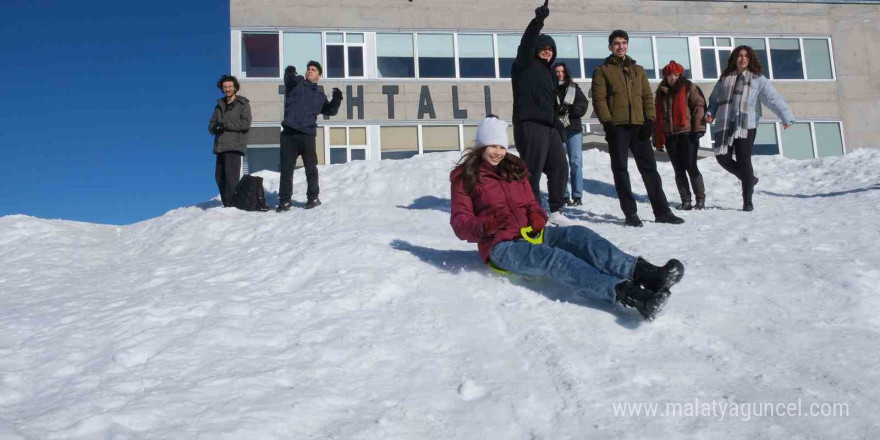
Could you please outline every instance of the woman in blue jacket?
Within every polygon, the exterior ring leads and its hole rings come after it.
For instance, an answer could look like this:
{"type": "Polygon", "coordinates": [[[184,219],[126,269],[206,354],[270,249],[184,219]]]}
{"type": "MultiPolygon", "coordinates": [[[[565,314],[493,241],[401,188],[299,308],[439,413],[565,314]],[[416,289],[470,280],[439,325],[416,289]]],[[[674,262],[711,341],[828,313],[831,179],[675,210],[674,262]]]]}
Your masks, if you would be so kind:
{"type": "Polygon", "coordinates": [[[706,117],[708,123],[716,122],[713,129],[716,159],[724,169],[738,177],[742,182],[743,211],[753,211],[752,195],[758,179],[754,175],[751,159],[752,151],[758,124],[761,114],[761,104],[766,105],[782,120],[785,130],[795,122],[795,117],[782,97],[762,74],[762,67],[753,49],[748,46],[739,46],[734,49],[728,61],[727,67],[716,84],[710,97],[706,117]]]}

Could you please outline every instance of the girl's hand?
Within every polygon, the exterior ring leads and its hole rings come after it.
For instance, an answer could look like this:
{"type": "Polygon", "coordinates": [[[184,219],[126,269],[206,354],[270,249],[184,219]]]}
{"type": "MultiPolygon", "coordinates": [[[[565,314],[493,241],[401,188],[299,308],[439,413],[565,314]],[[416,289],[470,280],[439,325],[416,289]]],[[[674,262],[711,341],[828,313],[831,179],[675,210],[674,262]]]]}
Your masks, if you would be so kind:
{"type": "Polygon", "coordinates": [[[714,120],[714,116],[712,115],[707,115],[706,118],[706,122],[710,124],[713,123],[714,120]]]}
{"type": "Polygon", "coordinates": [[[786,129],[790,128],[793,124],[783,124],[783,128],[786,129]]]}

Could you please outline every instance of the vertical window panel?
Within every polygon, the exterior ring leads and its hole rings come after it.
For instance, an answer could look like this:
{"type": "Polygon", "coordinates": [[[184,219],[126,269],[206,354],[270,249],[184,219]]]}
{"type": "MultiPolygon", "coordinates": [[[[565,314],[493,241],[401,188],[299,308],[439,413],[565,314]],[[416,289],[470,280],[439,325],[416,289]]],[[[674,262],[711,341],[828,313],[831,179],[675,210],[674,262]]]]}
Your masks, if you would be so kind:
{"type": "Polygon", "coordinates": [[[791,38],[770,38],[770,50],[773,67],[773,73],[774,79],[804,79],[803,72],[803,66],[801,56],[799,39],[791,38]]]}
{"type": "Polygon", "coordinates": [[[784,156],[789,158],[798,159],[814,159],[812,134],[810,128],[810,123],[794,123],[790,128],[783,130],[781,134],[784,156]]]}
{"type": "Polygon", "coordinates": [[[650,37],[631,37],[629,41],[629,46],[627,54],[632,58],[640,65],[644,68],[648,79],[656,79],[655,68],[653,58],[653,49],[652,42],[650,37]]]}
{"type": "Polygon", "coordinates": [[[364,76],[363,46],[351,46],[347,48],[348,52],[348,70],[349,68],[348,76],[353,77],[359,77],[364,76]]]}
{"type": "Polygon", "coordinates": [[[339,164],[347,162],[347,148],[336,148],[330,147],[330,164],[339,164]]]}
{"type": "Polygon", "coordinates": [[[492,35],[476,35],[458,34],[458,40],[459,62],[459,73],[461,78],[495,78],[495,70],[493,40],[492,35]]]}
{"type": "Polygon", "coordinates": [[[738,46],[743,45],[751,47],[755,52],[762,66],[764,76],[770,78],[769,69],[769,63],[768,54],[764,38],[736,38],[734,43],[738,46]]]}
{"type": "Polygon", "coordinates": [[[571,73],[573,79],[581,79],[580,60],[580,56],[578,46],[577,36],[567,35],[552,35],[557,48],[557,52],[555,62],[565,63],[571,73]]]}
{"type": "Polygon", "coordinates": [[[253,78],[265,77],[266,78],[275,78],[280,77],[279,43],[279,35],[276,33],[271,34],[251,33],[244,33],[242,36],[242,66],[246,77],[253,78]]]}
{"type": "Polygon", "coordinates": [[[756,134],[753,150],[753,155],[775,155],[779,154],[779,149],[776,132],[776,124],[772,123],[759,123],[756,134]]]}
{"type": "MultiPolygon", "coordinates": [[[[324,141],[324,128],[318,125],[316,132],[316,139],[315,141],[317,157],[317,163],[321,165],[326,164],[325,156],[324,141]]],[[[297,161],[297,166],[302,166],[302,157],[300,156],[297,161]]]]}
{"type": "Polygon", "coordinates": [[[719,73],[714,49],[700,48],[700,53],[702,64],[702,68],[703,78],[708,79],[714,79],[719,77],[719,73]]]}
{"type": "Polygon", "coordinates": [[[344,45],[330,45],[326,45],[327,61],[324,65],[324,69],[323,76],[327,78],[341,78],[345,77],[344,62],[344,45]]]}
{"type": "Polygon", "coordinates": [[[380,77],[398,78],[415,78],[413,38],[412,34],[380,34],[377,34],[377,58],[378,72],[380,77]]]}
{"type": "Polygon", "coordinates": [[[685,78],[692,78],[688,40],[686,37],[656,37],[657,49],[657,56],[660,70],[673,60],[685,67],[685,78]]]}
{"type": "Polygon", "coordinates": [[[452,34],[419,34],[418,38],[419,66],[419,76],[423,78],[455,78],[454,56],[453,39],[452,34]]]}
{"type": "Polygon", "coordinates": [[[313,60],[325,65],[322,54],[321,37],[321,33],[297,33],[285,32],[283,35],[284,46],[283,59],[284,59],[283,66],[295,66],[298,72],[304,73],[308,62],[313,60]]]}
{"type": "Polygon", "coordinates": [[[414,156],[418,154],[418,131],[416,126],[380,126],[381,146],[381,159],[405,159],[414,156]]]}
{"type": "Polygon", "coordinates": [[[328,130],[330,130],[330,138],[329,136],[331,146],[343,146],[347,145],[346,138],[346,127],[332,127],[328,130]]]}
{"type": "Polygon", "coordinates": [[[843,155],[843,142],[841,133],[840,124],[836,122],[815,122],[814,127],[818,157],[838,156],[843,155]]]}
{"type": "Polygon", "coordinates": [[[719,75],[722,74],[726,70],[729,63],[729,59],[731,55],[731,50],[723,50],[719,49],[717,52],[718,59],[718,63],[719,75]]]}
{"type": "Polygon", "coordinates": [[[497,35],[497,41],[499,64],[499,78],[511,78],[511,69],[515,60],[519,44],[521,39],[521,35],[514,35],[506,34],[506,35],[497,35]]]}
{"type": "Polygon", "coordinates": [[[830,51],[827,39],[804,39],[804,53],[806,60],[807,75],[808,79],[833,79],[830,51]]]}
{"type": "Polygon", "coordinates": [[[366,127],[350,127],[349,130],[349,145],[354,146],[363,145],[367,145],[366,132],[366,127]]]}
{"type": "Polygon", "coordinates": [[[351,157],[352,161],[359,160],[366,160],[366,150],[364,149],[351,149],[351,157]]]}
{"type": "Polygon", "coordinates": [[[424,125],[422,128],[422,144],[424,153],[450,151],[459,151],[459,137],[458,126],[432,126],[424,125]]]}
{"type": "Polygon", "coordinates": [[[609,55],[609,53],[606,36],[583,35],[582,41],[585,75],[590,78],[597,67],[601,66],[609,55]]]}

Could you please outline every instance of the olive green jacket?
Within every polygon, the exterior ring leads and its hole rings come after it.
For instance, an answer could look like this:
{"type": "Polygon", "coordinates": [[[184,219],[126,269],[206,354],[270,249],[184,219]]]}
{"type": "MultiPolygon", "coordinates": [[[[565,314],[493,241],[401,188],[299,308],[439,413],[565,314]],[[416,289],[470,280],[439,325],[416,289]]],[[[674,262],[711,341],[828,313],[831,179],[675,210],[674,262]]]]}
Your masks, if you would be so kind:
{"type": "Polygon", "coordinates": [[[605,63],[594,70],[592,81],[592,93],[594,108],[596,114],[601,123],[612,122],[616,125],[643,125],[646,119],[654,119],[655,110],[653,94],[644,69],[628,56],[622,59],[612,55],[605,59],[605,63]]]}

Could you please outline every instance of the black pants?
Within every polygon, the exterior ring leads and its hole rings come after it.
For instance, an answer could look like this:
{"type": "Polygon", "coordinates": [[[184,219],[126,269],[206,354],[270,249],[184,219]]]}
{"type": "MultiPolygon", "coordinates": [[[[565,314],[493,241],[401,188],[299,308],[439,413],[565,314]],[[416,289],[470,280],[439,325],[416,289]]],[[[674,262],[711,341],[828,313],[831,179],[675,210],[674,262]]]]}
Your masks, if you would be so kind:
{"type": "Polygon", "coordinates": [[[613,136],[606,135],[606,141],[608,141],[612,172],[616,190],[621,208],[626,216],[636,215],[637,207],[632,191],[628,167],[628,153],[632,153],[638,169],[644,183],[655,217],[663,215],[670,212],[666,196],[662,188],[662,181],[657,169],[652,146],[649,141],[639,141],[639,133],[642,127],[635,125],[622,125],[615,128],[613,136]]]}
{"type": "Polygon", "coordinates": [[[227,151],[216,154],[215,175],[215,180],[217,184],[223,206],[226,207],[232,206],[233,195],[240,179],[241,163],[243,154],[237,151],[227,151]]]}
{"type": "Polygon", "coordinates": [[[290,201],[292,194],[292,187],[293,173],[298,157],[302,157],[307,180],[307,198],[310,200],[318,197],[319,190],[315,136],[285,127],[282,132],[280,138],[281,173],[279,195],[279,202],[290,201]]]}
{"type": "Polygon", "coordinates": [[[688,176],[693,187],[694,195],[698,201],[705,200],[705,191],[703,178],[698,168],[697,161],[697,155],[699,138],[690,133],[681,133],[667,136],[666,147],[669,157],[675,173],[675,177],[676,185],[680,195],[682,203],[687,203],[691,202],[691,189],[689,185],[688,176]]]}
{"type": "Polygon", "coordinates": [[[564,206],[564,194],[568,181],[568,165],[564,145],[559,133],[556,128],[529,121],[524,121],[514,125],[514,140],[518,153],[525,163],[531,176],[530,183],[536,200],[540,205],[540,180],[543,173],[547,176],[550,213],[560,211],[564,206]]]}
{"type": "Polygon", "coordinates": [[[734,175],[741,180],[744,203],[751,203],[751,198],[754,185],[754,172],[751,160],[753,150],[753,146],[756,135],[756,129],[748,129],[747,138],[741,138],[735,139],[732,146],[727,150],[726,154],[720,155],[716,155],[717,162],[727,171],[734,175]]]}

